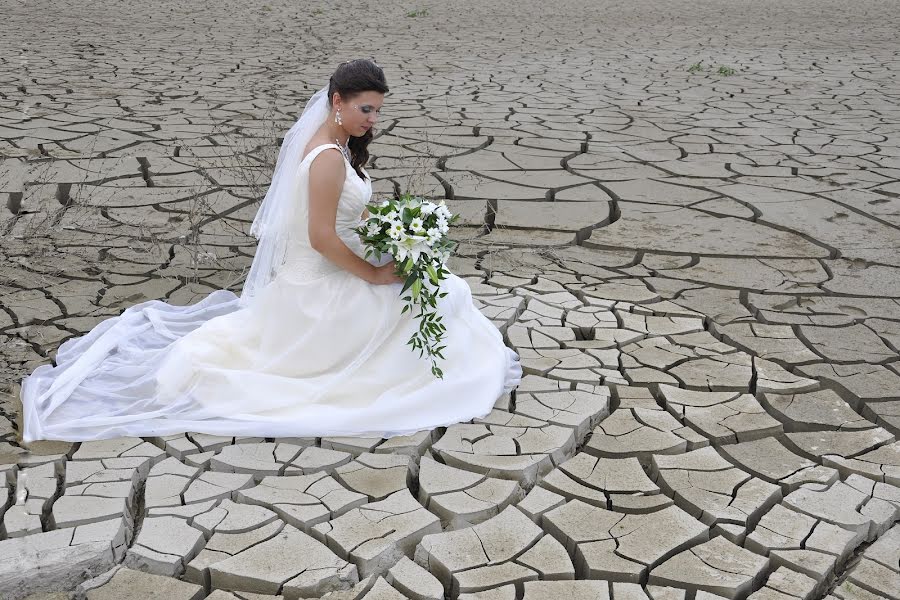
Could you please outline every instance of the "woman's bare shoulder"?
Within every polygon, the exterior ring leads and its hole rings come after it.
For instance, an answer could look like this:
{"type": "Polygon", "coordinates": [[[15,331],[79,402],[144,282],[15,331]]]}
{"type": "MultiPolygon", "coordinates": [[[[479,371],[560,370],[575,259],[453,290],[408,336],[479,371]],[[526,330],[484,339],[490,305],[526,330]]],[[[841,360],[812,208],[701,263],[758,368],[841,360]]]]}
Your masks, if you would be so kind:
{"type": "MultiPolygon", "coordinates": [[[[320,146],[331,144],[330,148],[336,150],[340,153],[340,150],[334,142],[331,142],[326,139],[314,139],[309,140],[303,152],[303,158],[305,158],[316,148],[320,146]]],[[[333,154],[324,152],[320,154],[333,154]]],[[[315,158],[312,160],[315,161],[315,158]]]]}
{"type": "MultiPolygon", "coordinates": [[[[308,167],[311,184],[316,187],[320,186],[333,187],[335,184],[339,186],[346,176],[345,169],[344,158],[341,152],[338,148],[325,148],[310,160],[308,167]],[[327,150],[335,150],[332,152],[327,150]]],[[[315,142],[314,140],[310,142],[310,151],[321,145],[330,143],[328,142],[315,142]]]]}

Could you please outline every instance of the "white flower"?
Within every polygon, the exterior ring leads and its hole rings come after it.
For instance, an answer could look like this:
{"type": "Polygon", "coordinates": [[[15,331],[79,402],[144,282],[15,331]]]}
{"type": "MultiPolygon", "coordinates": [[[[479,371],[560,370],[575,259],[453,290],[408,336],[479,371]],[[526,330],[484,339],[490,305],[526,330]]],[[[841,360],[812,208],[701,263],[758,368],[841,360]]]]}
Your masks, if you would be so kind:
{"type": "Polygon", "coordinates": [[[429,228],[426,233],[427,237],[427,241],[429,245],[433,245],[435,243],[440,239],[442,235],[438,228],[429,228]]]}
{"type": "Polygon", "coordinates": [[[391,204],[389,200],[385,200],[380,203],[380,207],[385,207],[391,204]]]}
{"type": "Polygon", "coordinates": [[[404,252],[404,260],[406,256],[412,256],[413,262],[418,262],[420,257],[423,253],[430,257],[430,249],[427,244],[425,237],[416,235],[404,235],[403,239],[398,239],[398,247],[403,248],[404,252]]]}
{"type": "Polygon", "coordinates": [[[396,211],[392,211],[386,214],[379,215],[379,218],[383,221],[392,222],[396,221],[400,221],[400,216],[396,211]]]}
{"type": "Polygon", "coordinates": [[[434,212],[437,207],[434,203],[426,202],[421,205],[420,214],[426,216],[430,215],[434,212]]]}
{"type": "Polygon", "coordinates": [[[430,250],[423,240],[419,240],[412,246],[411,251],[414,261],[418,262],[422,254],[425,254],[426,256],[430,256],[430,250]]]}
{"type": "Polygon", "coordinates": [[[409,226],[411,231],[415,232],[419,232],[423,231],[423,224],[422,219],[418,217],[414,217],[411,221],[409,226]]]}
{"type": "Polygon", "coordinates": [[[372,221],[367,223],[367,232],[369,236],[373,236],[380,232],[381,227],[379,223],[372,221]]]}
{"type": "Polygon", "coordinates": [[[405,237],[404,228],[402,222],[398,221],[391,222],[388,230],[388,234],[394,239],[399,239],[401,235],[405,237]]]}

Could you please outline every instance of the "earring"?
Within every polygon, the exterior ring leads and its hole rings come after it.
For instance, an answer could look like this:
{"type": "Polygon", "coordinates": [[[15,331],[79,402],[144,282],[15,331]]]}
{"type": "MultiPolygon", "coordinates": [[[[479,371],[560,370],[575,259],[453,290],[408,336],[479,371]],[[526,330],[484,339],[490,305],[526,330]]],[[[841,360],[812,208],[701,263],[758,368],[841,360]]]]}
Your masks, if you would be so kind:
{"type": "Polygon", "coordinates": [[[341,123],[342,125],[342,121],[340,113],[340,109],[338,109],[335,114],[335,122],[340,125],[341,123]]]}

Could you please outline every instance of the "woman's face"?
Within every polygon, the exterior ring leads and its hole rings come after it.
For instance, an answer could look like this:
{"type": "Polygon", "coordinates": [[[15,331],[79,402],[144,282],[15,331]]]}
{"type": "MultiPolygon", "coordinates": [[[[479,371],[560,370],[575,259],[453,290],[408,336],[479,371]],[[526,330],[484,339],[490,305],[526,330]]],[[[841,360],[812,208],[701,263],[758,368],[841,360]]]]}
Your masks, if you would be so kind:
{"type": "Polygon", "coordinates": [[[342,125],[349,135],[356,137],[361,137],[374,126],[379,116],[384,99],[384,94],[376,91],[365,91],[344,102],[341,111],[342,125]]]}

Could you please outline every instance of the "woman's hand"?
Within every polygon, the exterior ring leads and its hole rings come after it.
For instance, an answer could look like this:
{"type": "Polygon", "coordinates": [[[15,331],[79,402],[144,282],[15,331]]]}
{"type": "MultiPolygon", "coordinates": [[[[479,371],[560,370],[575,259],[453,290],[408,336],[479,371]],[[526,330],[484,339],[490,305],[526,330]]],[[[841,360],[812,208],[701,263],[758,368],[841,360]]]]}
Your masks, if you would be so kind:
{"type": "Polygon", "coordinates": [[[396,264],[394,260],[391,260],[383,265],[374,267],[374,273],[369,282],[376,285],[384,285],[396,283],[403,283],[405,280],[393,272],[396,270],[396,264]]]}

